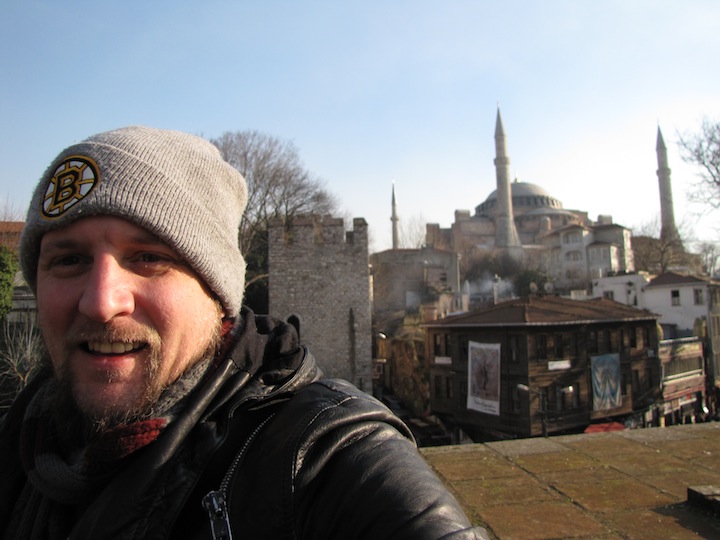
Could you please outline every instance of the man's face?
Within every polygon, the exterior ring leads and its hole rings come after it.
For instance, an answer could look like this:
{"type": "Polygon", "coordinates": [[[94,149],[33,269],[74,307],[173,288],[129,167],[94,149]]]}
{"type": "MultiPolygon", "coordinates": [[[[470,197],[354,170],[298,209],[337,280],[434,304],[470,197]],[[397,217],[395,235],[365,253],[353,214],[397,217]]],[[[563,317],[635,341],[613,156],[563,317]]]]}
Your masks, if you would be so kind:
{"type": "Polygon", "coordinates": [[[77,406],[89,418],[96,420],[118,419],[143,414],[159,396],[163,389],[173,382],[190,366],[204,357],[217,343],[222,315],[218,306],[201,280],[175,251],[147,231],[123,219],[104,216],[85,218],[57,231],[46,233],[41,242],[37,279],[37,298],[40,326],[57,378],[68,387],[77,406]]]}

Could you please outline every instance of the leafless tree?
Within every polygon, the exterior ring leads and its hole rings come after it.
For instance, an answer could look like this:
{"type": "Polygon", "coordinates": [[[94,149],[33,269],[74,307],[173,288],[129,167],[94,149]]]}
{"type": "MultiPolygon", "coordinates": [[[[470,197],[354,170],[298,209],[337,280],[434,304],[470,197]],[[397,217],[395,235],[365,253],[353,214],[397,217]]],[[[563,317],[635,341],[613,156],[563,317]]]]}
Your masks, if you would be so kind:
{"type": "Polygon", "coordinates": [[[697,244],[695,250],[701,258],[703,271],[709,276],[713,276],[719,271],[720,255],[720,245],[708,241],[704,241],[697,244]]]}
{"type": "MultiPolygon", "coordinates": [[[[248,204],[241,221],[239,232],[239,243],[248,265],[246,283],[249,288],[257,282],[261,291],[266,291],[267,265],[267,227],[270,220],[280,218],[290,221],[297,216],[305,214],[316,214],[323,215],[337,212],[337,203],[333,195],[328,192],[321,181],[304,168],[294,144],[256,131],[235,131],[224,133],[215,139],[210,139],[219,149],[224,159],[243,175],[248,185],[248,204]]],[[[262,307],[254,306],[257,311],[262,311],[262,307]]]]}
{"type": "Polygon", "coordinates": [[[28,312],[19,314],[11,319],[5,317],[2,321],[2,342],[0,346],[0,410],[9,407],[16,395],[27,383],[38,367],[43,353],[43,348],[34,313],[28,312]]]}
{"type": "Polygon", "coordinates": [[[19,208],[6,196],[3,200],[0,201],[0,221],[6,221],[15,222],[24,221],[25,215],[23,210],[19,208]]]}
{"type": "Polygon", "coordinates": [[[682,159],[687,162],[700,168],[699,178],[695,185],[695,191],[688,196],[691,201],[709,205],[715,209],[720,208],[720,122],[704,118],[701,123],[700,131],[697,133],[679,134],[679,145],[682,159]]]}
{"type": "Polygon", "coordinates": [[[698,257],[687,251],[685,247],[690,244],[690,236],[685,232],[689,229],[686,223],[681,223],[678,228],[678,236],[662,238],[659,221],[656,217],[638,226],[633,233],[632,244],[636,271],[646,271],[654,273],[663,273],[673,268],[681,267],[693,271],[699,271],[698,264],[698,257]]]}
{"type": "Polygon", "coordinates": [[[406,220],[400,220],[399,225],[399,243],[401,248],[415,249],[419,249],[425,244],[426,226],[427,221],[422,214],[415,214],[406,220]]]}

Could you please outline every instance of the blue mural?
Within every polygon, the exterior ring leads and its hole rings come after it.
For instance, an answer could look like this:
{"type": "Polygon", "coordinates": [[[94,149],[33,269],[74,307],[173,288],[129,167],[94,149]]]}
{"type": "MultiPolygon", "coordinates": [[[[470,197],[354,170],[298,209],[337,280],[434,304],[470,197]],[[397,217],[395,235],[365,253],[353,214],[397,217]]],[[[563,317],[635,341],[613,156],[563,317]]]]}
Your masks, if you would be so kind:
{"type": "Polygon", "coordinates": [[[619,354],[614,353],[591,357],[591,361],[593,396],[593,409],[597,411],[618,408],[621,404],[621,375],[619,354]]]}

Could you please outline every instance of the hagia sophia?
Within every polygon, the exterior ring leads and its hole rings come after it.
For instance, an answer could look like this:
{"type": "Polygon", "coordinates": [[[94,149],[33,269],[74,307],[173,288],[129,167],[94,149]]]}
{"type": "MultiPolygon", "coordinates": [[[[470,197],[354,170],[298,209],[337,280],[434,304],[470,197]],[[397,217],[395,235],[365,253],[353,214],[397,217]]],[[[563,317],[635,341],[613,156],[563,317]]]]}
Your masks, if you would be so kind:
{"type": "MultiPolygon", "coordinates": [[[[495,130],[495,154],[496,188],[473,210],[456,210],[453,223],[448,229],[432,223],[426,225],[425,243],[421,249],[401,249],[398,244],[398,219],[394,188],[392,195],[392,227],[393,249],[371,255],[376,310],[383,311],[420,307],[432,297],[448,297],[443,305],[438,306],[439,314],[467,308],[467,295],[475,295],[474,287],[486,288],[484,284],[466,283],[462,264],[475,257],[507,255],[527,268],[539,269],[548,275],[548,285],[557,293],[580,297],[588,291],[593,280],[609,276],[624,275],[635,271],[631,229],[613,222],[611,214],[600,215],[593,221],[585,211],[564,208],[561,201],[537,184],[510,179],[510,162],[504,125],[498,109],[495,130]]],[[[678,236],[674,221],[670,176],[664,139],[658,127],[656,149],[657,153],[661,219],[661,237],[678,236]]]]}
{"type": "Polygon", "coordinates": [[[483,202],[476,206],[474,214],[467,210],[456,210],[454,223],[447,230],[436,224],[427,224],[426,244],[440,250],[452,251],[466,257],[473,252],[482,253],[501,251],[547,271],[557,287],[565,289],[584,288],[589,279],[633,271],[634,267],[630,230],[613,222],[611,215],[600,215],[596,221],[590,219],[586,211],[564,209],[561,201],[536,184],[518,181],[511,182],[507,141],[501,115],[498,109],[495,131],[496,156],[494,162],[496,170],[497,187],[483,202]]]}

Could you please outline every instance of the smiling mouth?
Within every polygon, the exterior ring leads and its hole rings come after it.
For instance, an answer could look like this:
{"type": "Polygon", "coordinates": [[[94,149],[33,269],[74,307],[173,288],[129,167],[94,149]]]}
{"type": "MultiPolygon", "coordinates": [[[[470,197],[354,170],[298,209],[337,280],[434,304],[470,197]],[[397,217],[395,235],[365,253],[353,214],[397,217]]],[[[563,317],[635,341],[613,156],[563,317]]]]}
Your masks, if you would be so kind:
{"type": "Polygon", "coordinates": [[[141,342],[117,342],[95,341],[88,341],[86,345],[87,350],[92,353],[109,354],[124,354],[138,351],[145,347],[145,344],[141,342]]]}

